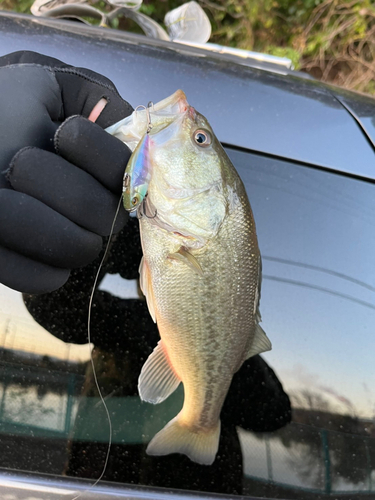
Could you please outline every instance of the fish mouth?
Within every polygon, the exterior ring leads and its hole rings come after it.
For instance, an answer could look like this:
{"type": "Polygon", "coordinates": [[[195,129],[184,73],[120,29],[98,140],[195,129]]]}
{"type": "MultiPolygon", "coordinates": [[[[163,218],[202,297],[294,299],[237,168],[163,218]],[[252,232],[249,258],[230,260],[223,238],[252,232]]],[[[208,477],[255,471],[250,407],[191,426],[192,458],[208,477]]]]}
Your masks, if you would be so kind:
{"type": "Polygon", "coordinates": [[[133,152],[146,131],[150,124],[159,130],[173,122],[178,117],[186,113],[190,107],[187,101],[185,93],[180,89],[164,99],[156,103],[149,103],[148,107],[142,105],[138,106],[131,115],[105,129],[107,132],[115,136],[124,142],[133,152]]]}
{"type": "Polygon", "coordinates": [[[187,111],[187,113],[190,119],[192,119],[194,121],[196,120],[197,114],[196,110],[191,106],[190,105],[187,111]]]}
{"type": "Polygon", "coordinates": [[[159,113],[157,114],[175,115],[179,114],[184,113],[188,110],[189,106],[185,93],[180,89],[175,92],[175,93],[168,97],[157,103],[153,105],[153,111],[159,113]]]}

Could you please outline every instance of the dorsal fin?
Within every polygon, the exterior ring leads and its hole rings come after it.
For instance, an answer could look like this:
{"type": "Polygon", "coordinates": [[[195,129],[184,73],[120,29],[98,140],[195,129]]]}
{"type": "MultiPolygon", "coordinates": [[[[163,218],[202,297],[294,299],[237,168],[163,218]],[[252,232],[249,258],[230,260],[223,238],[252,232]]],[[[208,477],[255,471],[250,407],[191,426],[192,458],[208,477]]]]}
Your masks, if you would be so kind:
{"type": "Polygon", "coordinates": [[[272,345],[266,334],[262,328],[257,324],[255,327],[255,333],[253,341],[247,353],[246,358],[247,359],[257,354],[268,351],[272,349],[272,345]]]}

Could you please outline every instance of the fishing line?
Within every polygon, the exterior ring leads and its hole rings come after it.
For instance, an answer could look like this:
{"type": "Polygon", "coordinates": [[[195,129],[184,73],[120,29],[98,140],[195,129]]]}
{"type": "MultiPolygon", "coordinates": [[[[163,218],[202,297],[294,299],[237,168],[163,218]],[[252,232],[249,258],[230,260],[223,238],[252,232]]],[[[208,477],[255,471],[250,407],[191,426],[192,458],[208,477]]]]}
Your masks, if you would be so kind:
{"type": "MultiPolygon", "coordinates": [[[[90,487],[81,492],[71,500],[76,500],[86,493],[92,490],[101,480],[105,474],[109,459],[110,452],[112,444],[112,424],[110,414],[99,385],[92,354],[92,349],[90,349],[90,358],[95,384],[102,404],[105,410],[109,427],[108,447],[104,464],[103,469],[99,477],[90,487]]],[[[90,296],[88,312],[87,329],[87,333],[88,343],[91,344],[91,316],[93,299],[100,273],[109,250],[111,239],[113,235],[114,228],[120,208],[122,200],[122,196],[121,194],[117,207],[104,253],[98,268],[94,281],[92,290],[90,296]]]]}

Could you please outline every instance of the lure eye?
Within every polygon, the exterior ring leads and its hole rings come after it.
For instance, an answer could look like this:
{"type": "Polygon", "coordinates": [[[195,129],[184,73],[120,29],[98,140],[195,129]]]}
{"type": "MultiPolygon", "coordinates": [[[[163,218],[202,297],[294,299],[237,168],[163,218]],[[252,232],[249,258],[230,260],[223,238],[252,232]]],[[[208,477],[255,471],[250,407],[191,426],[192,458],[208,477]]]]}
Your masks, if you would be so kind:
{"type": "Polygon", "coordinates": [[[201,147],[206,147],[210,145],[212,141],[211,136],[211,135],[208,131],[201,129],[194,132],[194,140],[197,145],[201,147]]]}
{"type": "Polygon", "coordinates": [[[133,207],[136,207],[141,201],[140,197],[139,195],[135,195],[131,200],[131,203],[133,207]]]}

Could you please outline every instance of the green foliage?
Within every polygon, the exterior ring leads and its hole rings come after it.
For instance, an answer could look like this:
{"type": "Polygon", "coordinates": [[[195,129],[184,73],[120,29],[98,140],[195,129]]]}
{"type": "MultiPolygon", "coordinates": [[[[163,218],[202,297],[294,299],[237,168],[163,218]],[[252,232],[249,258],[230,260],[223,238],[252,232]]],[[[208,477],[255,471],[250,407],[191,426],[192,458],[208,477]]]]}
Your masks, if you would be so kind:
{"type": "MultiPolygon", "coordinates": [[[[296,69],[304,70],[325,81],[368,93],[375,94],[374,76],[375,70],[375,0],[197,0],[209,16],[213,29],[211,42],[290,58],[296,69]]],[[[145,0],[141,7],[140,11],[162,24],[166,13],[187,0],[145,0]]],[[[33,0],[3,0],[2,5],[4,9],[12,9],[18,12],[28,12],[33,0]]],[[[117,23],[116,28],[139,32],[135,24],[122,18],[117,23]]],[[[103,10],[109,9],[102,0],[97,6],[103,10]]]]}
{"type": "Polygon", "coordinates": [[[270,45],[269,46],[265,48],[264,52],[268,54],[273,55],[279,57],[284,57],[289,59],[292,61],[294,69],[299,71],[301,64],[300,66],[300,61],[301,57],[298,51],[290,47],[278,47],[270,45]]]}
{"type": "Polygon", "coordinates": [[[154,19],[157,12],[157,8],[155,4],[149,4],[143,3],[140,8],[140,12],[154,19]]]}
{"type": "Polygon", "coordinates": [[[374,37],[375,23],[375,10],[373,0],[325,0],[313,9],[303,30],[291,40],[292,46],[302,54],[302,63],[301,67],[320,79],[352,89],[370,93],[374,93],[374,86],[372,82],[375,68],[375,41],[374,37]]]}
{"type": "Polygon", "coordinates": [[[2,3],[1,8],[5,10],[12,10],[16,12],[23,13],[28,13],[30,12],[30,8],[33,2],[33,0],[2,0],[2,3]]]}

